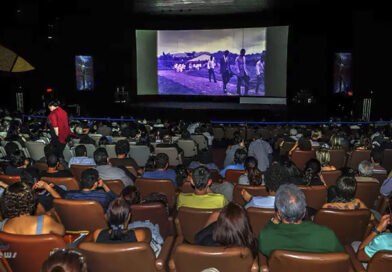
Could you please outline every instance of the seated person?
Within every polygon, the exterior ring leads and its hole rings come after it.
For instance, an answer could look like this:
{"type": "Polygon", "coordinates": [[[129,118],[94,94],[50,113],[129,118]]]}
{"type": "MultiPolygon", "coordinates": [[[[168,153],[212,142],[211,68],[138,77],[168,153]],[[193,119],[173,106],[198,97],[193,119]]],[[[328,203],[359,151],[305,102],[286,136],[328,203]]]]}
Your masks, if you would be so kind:
{"type": "Polygon", "coordinates": [[[99,177],[104,180],[113,180],[117,179],[122,181],[125,187],[129,185],[133,185],[135,183],[134,182],[129,174],[125,171],[124,170],[114,166],[110,165],[109,161],[109,157],[105,148],[100,147],[95,150],[94,155],[94,160],[97,166],[96,169],[99,173],[99,177]]]}
{"type": "Polygon", "coordinates": [[[110,163],[114,166],[132,166],[139,174],[143,174],[143,170],[139,167],[134,159],[127,156],[130,150],[129,143],[127,140],[119,140],[115,145],[115,150],[117,157],[118,158],[114,158],[110,159],[110,163]]]}
{"type": "Polygon", "coordinates": [[[94,159],[90,158],[87,157],[87,150],[85,146],[83,145],[77,145],[75,149],[75,154],[76,156],[71,158],[68,165],[69,167],[69,168],[73,165],[95,165],[95,163],[94,159]]]}
{"type": "Polygon", "coordinates": [[[226,150],[226,154],[224,162],[224,167],[235,164],[234,159],[235,154],[238,149],[245,149],[245,146],[244,139],[240,134],[239,132],[234,134],[234,145],[230,145],[226,150]]]}
{"type": "Polygon", "coordinates": [[[391,215],[387,214],[382,217],[379,224],[373,228],[372,232],[366,237],[360,245],[358,249],[357,256],[358,260],[363,261],[368,261],[379,251],[392,251],[392,233],[385,231],[391,223],[391,215]]]}
{"type": "Polygon", "coordinates": [[[162,139],[160,144],[159,142],[156,146],[156,147],[161,148],[167,148],[172,147],[176,148],[178,154],[183,153],[183,150],[179,147],[177,143],[173,143],[172,140],[171,136],[168,134],[166,134],[162,136],[162,139]]]}
{"type": "Polygon", "coordinates": [[[324,149],[316,151],[316,156],[318,160],[319,160],[321,165],[322,171],[332,171],[337,169],[332,165],[331,166],[330,159],[330,153],[328,150],[324,149]]]}
{"type": "Polygon", "coordinates": [[[244,164],[245,168],[245,173],[239,177],[239,179],[238,183],[242,185],[247,185],[256,186],[263,185],[263,176],[257,165],[257,159],[253,157],[247,157],[244,164]]]}
{"type": "Polygon", "coordinates": [[[163,153],[160,153],[156,155],[154,162],[155,166],[155,170],[153,171],[148,171],[144,172],[142,176],[143,178],[160,179],[170,179],[173,183],[175,187],[177,187],[176,174],[174,170],[168,169],[169,163],[169,159],[168,155],[163,153]]]}
{"type": "Polygon", "coordinates": [[[0,207],[2,216],[4,220],[0,222],[0,231],[15,234],[28,234],[32,235],[37,234],[47,234],[52,233],[60,235],[64,235],[64,228],[62,224],[56,222],[52,217],[45,215],[36,216],[35,213],[37,201],[34,193],[31,187],[27,184],[23,182],[16,182],[6,188],[0,200],[0,207]]]}
{"type": "Polygon", "coordinates": [[[114,244],[119,243],[127,243],[141,241],[145,241],[145,232],[141,229],[128,229],[128,225],[130,222],[131,216],[131,212],[130,207],[124,199],[120,198],[116,198],[110,203],[108,208],[106,212],[106,216],[108,223],[109,229],[98,229],[94,231],[94,241],[98,243],[114,244]]]}
{"type": "Polygon", "coordinates": [[[45,261],[42,266],[41,272],[67,271],[80,272],[88,272],[87,266],[86,259],[80,252],[74,249],[70,248],[55,248],[50,252],[49,256],[45,261]]]}
{"type": "Polygon", "coordinates": [[[310,151],[312,150],[312,146],[311,142],[308,138],[304,137],[301,137],[292,148],[289,152],[289,155],[290,157],[295,150],[302,151],[310,151]]]}
{"type": "Polygon", "coordinates": [[[211,185],[212,181],[209,170],[205,167],[201,166],[192,171],[191,184],[194,186],[195,190],[193,193],[181,193],[178,195],[177,208],[179,208],[182,206],[194,208],[209,209],[216,209],[224,207],[227,203],[226,198],[221,194],[212,193],[209,188],[211,185]]]}
{"type": "Polygon", "coordinates": [[[219,171],[219,168],[215,165],[217,164],[213,163],[212,159],[209,152],[199,152],[197,156],[198,160],[196,161],[192,161],[187,168],[194,169],[200,166],[204,166],[211,170],[212,169],[219,171]]]}
{"type": "Polygon", "coordinates": [[[10,161],[10,156],[15,153],[15,152],[19,150],[19,148],[17,144],[13,142],[8,142],[4,147],[6,154],[6,156],[2,159],[6,161],[10,161]]]}
{"type": "Polygon", "coordinates": [[[276,192],[275,204],[277,211],[273,219],[266,224],[264,228],[260,231],[258,238],[259,246],[259,251],[268,258],[273,250],[283,250],[305,252],[323,253],[330,252],[345,252],[343,247],[332,230],[325,226],[317,225],[310,221],[303,221],[306,211],[306,201],[305,196],[301,190],[295,184],[282,184],[276,192]]]}
{"type": "Polygon", "coordinates": [[[381,166],[384,155],[382,150],[376,148],[371,151],[371,160],[373,167],[373,173],[376,174],[387,174],[387,172],[385,168],[381,166]]]}
{"type": "Polygon", "coordinates": [[[207,222],[206,227],[196,234],[194,244],[198,245],[207,246],[241,247],[245,247],[249,248],[253,255],[253,257],[257,257],[257,243],[253,235],[249,221],[245,209],[241,206],[233,202],[229,202],[220,212],[213,213],[207,222]]]}
{"type": "Polygon", "coordinates": [[[379,183],[379,182],[376,178],[372,177],[374,173],[374,168],[371,162],[366,160],[363,161],[358,164],[358,175],[355,176],[356,181],[359,182],[374,182],[379,183]]]}
{"type": "Polygon", "coordinates": [[[321,166],[320,162],[316,159],[310,159],[306,164],[304,170],[305,168],[304,175],[304,185],[311,186],[322,185],[326,186],[326,184],[321,173],[321,166]]]}
{"type": "Polygon", "coordinates": [[[264,208],[268,208],[272,209],[275,208],[275,196],[276,192],[281,185],[287,182],[289,176],[285,168],[278,164],[272,164],[265,174],[265,183],[266,189],[268,193],[268,196],[253,196],[244,189],[240,192],[243,198],[248,203],[245,207],[246,209],[250,207],[264,208]]]}
{"type": "Polygon", "coordinates": [[[11,176],[19,176],[27,166],[29,162],[26,159],[22,151],[18,150],[11,154],[10,157],[10,165],[8,165],[5,171],[5,174],[11,176]]]}
{"type": "Polygon", "coordinates": [[[47,171],[41,173],[41,177],[51,177],[55,178],[60,177],[72,177],[72,173],[68,170],[64,169],[65,170],[58,170],[59,164],[60,166],[58,158],[56,154],[52,153],[47,157],[47,161],[48,169],[47,171]]]}
{"type": "Polygon", "coordinates": [[[230,169],[235,170],[245,170],[244,165],[245,159],[247,158],[247,154],[246,150],[242,149],[237,149],[237,150],[234,155],[234,165],[229,165],[224,168],[220,173],[221,177],[225,177],[226,171],[230,169]]]}

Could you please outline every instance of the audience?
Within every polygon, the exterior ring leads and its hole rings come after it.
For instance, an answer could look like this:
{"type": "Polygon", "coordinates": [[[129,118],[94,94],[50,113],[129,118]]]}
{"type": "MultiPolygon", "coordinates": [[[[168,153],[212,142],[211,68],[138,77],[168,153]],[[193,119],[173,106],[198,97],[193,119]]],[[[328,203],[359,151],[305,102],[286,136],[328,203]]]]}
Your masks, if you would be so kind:
{"type": "Polygon", "coordinates": [[[374,168],[372,163],[368,161],[365,160],[365,161],[360,162],[358,166],[358,175],[355,176],[356,181],[359,182],[374,182],[379,183],[379,182],[376,178],[372,177],[374,173],[374,168]]]}
{"type": "Polygon", "coordinates": [[[60,165],[59,160],[56,154],[54,153],[52,154],[50,154],[47,158],[47,163],[48,167],[47,171],[41,173],[41,176],[44,177],[55,177],[53,178],[60,177],[72,177],[72,173],[68,170],[66,169],[60,170],[58,169],[60,165]]]}
{"type": "Polygon", "coordinates": [[[221,177],[225,177],[226,171],[230,169],[235,170],[245,170],[244,165],[245,160],[247,156],[246,151],[243,149],[237,149],[234,155],[234,163],[235,164],[226,166],[220,173],[221,177]]]}
{"type": "Polygon", "coordinates": [[[168,179],[172,181],[175,187],[177,187],[176,173],[174,170],[168,169],[169,163],[169,159],[168,155],[163,153],[158,153],[160,154],[157,154],[154,160],[155,166],[155,170],[153,171],[148,171],[144,172],[142,176],[143,178],[162,179],[168,179]]]}
{"type": "Polygon", "coordinates": [[[87,150],[85,146],[83,145],[79,145],[74,148],[75,153],[75,157],[74,155],[70,160],[68,164],[69,168],[73,165],[95,165],[95,163],[94,159],[90,158],[87,157],[87,150]]]}
{"type": "Polygon", "coordinates": [[[213,169],[219,171],[219,169],[217,165],[213,162],[209,152],[199,152],[197,157],[197,161],[192,161],[187,168],[194,169],[200,166],[204,166],[211,170],[213,169]]]}
{"type": "Polygon", "coordinates": [[[245,173],[239,177],[239,179],[238,183],[242,185],[246,185],[257,186],[262,185],[263,181],[263,176],[261,172],[258,168],[258,164],[257,160],[253,157],[247,157],[244,164],[245,168],[245,173]]]}
{"type": "Polygon", "coordinates": [[[326,186],[326,184],[321,173],[321,166],[320,162],[316,159],[310,159],[306,164],[304,170],[305,168],[304,175],[304,179],[305,185],[313,186],[316,185],[322,185],[326,186]]]}
{"type": "Polygon", "coordinates": [[[321,165],[321,171],[332,171],[336,170],[335,166],[331,165],[330,160],[330,154],[329,150],[323,149],[316,151],[316,156],[319,161],[321,165]]]}
{"type": "Polygon", "coordinates": [[[262,137],[261,133],[260,132],[259,138],[250,143],[248,152],[248,156],[251,156],[256,158],[258,163],[258,168],[261,172],[265,172],[268,167],[269,167],[272,156],[273,151],[271,145],[266,141],[260,138],[262,137]]]}
{"type": "Polygon", "coordinates": [[[224,162],[224,167],[235,164],[234,158],[235,156],[236,151],[239,149],[243,149],[245,148],[244,139],[240,134],[241,133],[235,133],[234,138],[234,145],[230,146],[226,149],[226,154],[224,162]]]}
{"type": "Polygon", "coordinates": [[[45,261],[42,266],[41,272],[88,272],[86,261],[83,255],[78,251],[73,249],[67,248],[57,248],[52,250],[49,256],[45,261]]]}
{"type": "Polygon", "coordinates": [[[387,172],[386,169],[383,167],[381,165],[383,158],[384,155],[382,150],[377,149],[373,149],[371,153],[371,160],[373,167],[373,173],[376,174],[385,174],[386,176],[387,172]]]}
{"type": "Polygon", "coordinates": [[[26,159],[24,154],[19,149],[12,154],[10,156],[10,165],[7,166],[5,172],[6,175],[15,176],[19,176],[27,166],[28,165],[28,161],[26,159]]]}
{"type": "Polygon", "coordinates": [[[301,190],[296,186],[292,184],[285,184],[280,186],[276,193],[275,204],[277,211],[272,221],[269,221],[260,232],[258,237],[259,251],[268,258],[273,250],[283,250],[320,253],[327,252],[343,252],[344,248],[339,242],[333,231],[325,226],[317,225],[309,221],[303,221],[306,211],[306,201],[305,196],[301,190]]]}
{"type": "Polygon", "coordinates": [[[143,174],[143,170],[139,167],[134,159],[130,157],[127,157],[130,150],[130,148],[128,140],[120,140],[116,142],[115,146],[115,150],[117,157],[118,158],[114,158],[110,159],[110,163],[114,166],[125,166],[123,167],[129,166],[133,167],[139,174],[143,174]]]}

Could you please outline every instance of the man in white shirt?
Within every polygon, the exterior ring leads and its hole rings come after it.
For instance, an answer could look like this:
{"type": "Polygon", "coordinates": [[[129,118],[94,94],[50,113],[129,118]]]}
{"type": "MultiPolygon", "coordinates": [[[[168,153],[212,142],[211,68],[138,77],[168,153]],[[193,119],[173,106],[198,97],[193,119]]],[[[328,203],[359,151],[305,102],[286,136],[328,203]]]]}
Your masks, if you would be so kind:
{"type": "Polygon", "coordinates": [[[215,60],[213,56],[211,54],[209,61],[207,63],[207,67],[209,75],[209,82],[211,82],[211,76],[213,76],[214,82],[217,83],[214,71],[215,65],[215,60]]]}
{"type": "Polygon", "coordinates": [[[256,88],[256,93],[258,93],[259,87],[262,81],[264,84],[264,58],[262,54],[260,58],[256,63],[256,73],[257,77],[256,88]]]}
{"type": "Polygon", "coordinates": [[[237,91],[238,95],[241,95],[241,89],[242,81],[244,81],[245,89],[245,95],[249,94],[248,93],[249,85],[249,81],[250,79],[249,74],[247,70],[246,63],[246,59],[245,55],[246,51],[245,49],[241,49],[240,54],[236,59],[237,71],[238,71],[237,78],[237,91]]]}

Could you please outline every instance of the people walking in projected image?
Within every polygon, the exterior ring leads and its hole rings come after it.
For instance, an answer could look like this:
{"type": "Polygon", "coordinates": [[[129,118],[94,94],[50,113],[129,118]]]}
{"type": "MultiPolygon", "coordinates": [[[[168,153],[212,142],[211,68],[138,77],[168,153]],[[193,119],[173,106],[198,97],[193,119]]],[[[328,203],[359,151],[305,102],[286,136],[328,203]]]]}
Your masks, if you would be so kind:
{"type": "Polygon", "coordinates": [[[256,72],[257,78],[256,85],[256,89],[255,91],[257,95],[258,91],[258,90],[261,83],[264,83],[264,57],[262,53],[260,57],[260,58],[256,63],[256,72]]]}
{"type": "Polygon", "coordinates": [[[224,53],[223,57],[220,60],[220,72],[222,76],[223,85],[223,89],[224,93],[227,93],[227,84],[229,81],[232,74],[229,61],[228,54],[229,56],[229,52],[227,49],[224,53]]]}
{"type": "Polygon", "coordinates": [[[207,63],[207,67],[209,75],[209,82],[211,82],[211,77],[213,77],[214,82],[217,83],[214,70],[216,63],[215,65],[215,60],[213,56],[211,54],[210,58],[207,63]]]}
{"type": "Polygon", "coordinates": [[[241,95],[241,88],[242,82],[244,82],[245,88],[245,95],[248,95],[249,83],[250,79],[249,74],[247,70],[246,63],[246,59],[245,55],[246,51],[245,49],[241,49],[240,54],[236,59],[236,64],[238,73],[237,76],[237,91],[238,95],[241,95]]]}

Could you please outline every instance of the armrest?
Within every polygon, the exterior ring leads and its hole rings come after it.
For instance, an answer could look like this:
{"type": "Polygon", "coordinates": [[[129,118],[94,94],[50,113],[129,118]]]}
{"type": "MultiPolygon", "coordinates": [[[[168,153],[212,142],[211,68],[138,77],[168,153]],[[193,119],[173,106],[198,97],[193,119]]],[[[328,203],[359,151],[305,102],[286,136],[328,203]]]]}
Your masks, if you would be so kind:
{"type": "Polygon", "coordinates": [[[171,247],[172,247],[174,241],[174,237],[172,236],[168,236],[165,241],[163,245],[160,253],[158,257],[155,262],[155,266],[158,272],[159,271],[164,271],[165,269],[165,264],[167,263],[169,255],[171,251],[171,247]]]}
{"type": "Polygon", "coordinates": [[[346,245],[345,247],[344,245],[345,251],[348,255],[349,255],[351,264],[354,269],[355,272],[364,272],[366,271],[363,266],[361,262],[356,258],[356,255],[351,245],[346,245]]]}
{"type": "Polygon", "coordinates": [[[268,260],[266,256],[265,256],[259,252],[258,256],[259,260],[259,271],[262,272],[269,272],[268,264],[268,260]]]}
{"type": "Polygon", "coordinates": [[[168,263],[169,269],[170,272],[174,272],[176,271],[174,259],[173,260],[174,253],[178,245],[182,244],[184,241],[184,237],[182,236],[177,236],[177,237],[172,248],[170,256],[170,259],[168,263]]]}
{"type": "Polygon", "coordinates": [[[176,232],[175,229],[174,222],[174,218],[171,216],[168,217],[169,229],[169,233],[168,235],[174,236],[176,232]]]}
{"type": "Polygon", "coordinates": [[[259,272],[258,258],[256,257],[253,262],[252,264],[251,271],[252,272],[259,272]]]}

